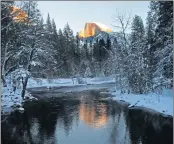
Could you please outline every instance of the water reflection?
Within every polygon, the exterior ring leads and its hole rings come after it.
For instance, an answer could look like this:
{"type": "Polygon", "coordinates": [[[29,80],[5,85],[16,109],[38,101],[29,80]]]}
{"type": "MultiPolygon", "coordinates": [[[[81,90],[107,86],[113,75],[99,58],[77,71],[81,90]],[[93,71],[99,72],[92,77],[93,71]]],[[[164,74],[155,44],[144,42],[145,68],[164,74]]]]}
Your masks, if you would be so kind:
{"type": "MultiPolygon", "coordinates": [[[[36,102],[32,102],[25,105],[26,110],[23,116],[23,120],[18,121],[18,123],[13,121],[10,126],[6,124],[2,124],[2,137],[7,144],[22,144],[26,143],[31,144],[68,144],[72,143],[77,144],[136,144],[142,143],[144,144],[157,143],[153,140],[157,135],[161,137],[161,141],[165,139],[154,130],[154,128],[144,122],[144,118],[129,113],[127,109],[124,106],[120,105],[113,101],[102,101],[99,94],[91,92],[83,94],[79,97],[73,98],[71,96],[67,97],[51,98],[45,101],[41,100],[36,102]]],[[[172,134],[171,129],[165,128],[165,133],[172,134]]],[[[171,143],[171,136],[168,135],[167,139],[167,144],[171,143]]],[[[158,140],[158,144],[160,143],[158,140]]]]}
{"type": "Polygon", "coordinates": [[[84,121],[85,123],[86,124],[93,127],[94,128],[98,128],[106,124],[107,120],[108,122],[107,108],[106,104],[102,103],[98,103],[94,101],[94,97],[90,98],[91,97],[84,97],[81,102],[80,105],[79,112],[79,116],[80,120],[84,121]]]}
{"type": "Polygon", "coordinates": [[[131,135],[130,136],[132,144],[141,144],[139,143],[146,144],[172,144],[173,142],[173,117],[164,117],[161,115],[153,113],[149,114],[151,113],[144,111],[140,109],[135,110],[137,111],[130,111],[128,116],[130,125],[129,124],[130,129],[130,131],[129,129],[131,135]]]}

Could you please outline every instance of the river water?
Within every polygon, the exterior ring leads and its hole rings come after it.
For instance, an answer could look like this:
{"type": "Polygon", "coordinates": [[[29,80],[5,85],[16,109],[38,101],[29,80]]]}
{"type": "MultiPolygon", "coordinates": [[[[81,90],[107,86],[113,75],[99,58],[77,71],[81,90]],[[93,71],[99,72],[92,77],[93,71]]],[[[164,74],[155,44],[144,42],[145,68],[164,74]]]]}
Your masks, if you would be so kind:
{"type": "Polygon", "coordinates": [[[25,104],[25,110],[24,114],[20,114],[16,113],[10,118],[5,122],[1,124],[1,135],[2,143],[7,144],[77,144],[173,144],[173,118],[166,117],[139,109],[135,110],[128,110],[127,105],[123,103],[123,105],[115,101],[104,99],[108,96],[101,95],[99,90],[89,90],[77,92],[68,92],[64,93],[62,92],[56,93],[50,90],[50,91],[35,90],[35,94],[33,91],[33,95],[38,97],[40,99],[37,101],[29,102],[25,104]]]}

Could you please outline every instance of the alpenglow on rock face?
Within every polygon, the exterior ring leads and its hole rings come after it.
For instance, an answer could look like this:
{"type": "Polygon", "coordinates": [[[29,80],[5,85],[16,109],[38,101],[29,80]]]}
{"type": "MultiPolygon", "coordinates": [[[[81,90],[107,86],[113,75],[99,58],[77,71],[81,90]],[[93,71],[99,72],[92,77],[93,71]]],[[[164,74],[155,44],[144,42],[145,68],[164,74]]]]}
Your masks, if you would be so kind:
{"type": "Polygon", "coordinates": [[[89,22],[91,23],[86,23],[85,26],[86,27],[79,32],[79,38],[86,38],[97,35],[98,33],[102,31],[107,32],[112,32],[112,30],[107,26],[103,24],[96,22],[89,22]]]}
{"type": "Polygon", "coordinates": [[[15,22],[26,22],[28,18],[26,12],[17,7],[13,6],[10,6],[9,8],[11,12],[12,17],[15,22]]]}

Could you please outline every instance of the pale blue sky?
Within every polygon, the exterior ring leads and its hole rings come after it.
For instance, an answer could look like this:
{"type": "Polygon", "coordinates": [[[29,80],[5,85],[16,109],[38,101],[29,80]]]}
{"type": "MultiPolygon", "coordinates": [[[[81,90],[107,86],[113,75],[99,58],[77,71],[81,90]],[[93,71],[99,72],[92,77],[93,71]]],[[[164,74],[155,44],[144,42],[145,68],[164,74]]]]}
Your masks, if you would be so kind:
{"type": "Polygon", "coordinates": [[[51,18],[55,18],[54,19],[58,30],[59,28],[63,29],[66,23],[68,22],[70,26],[73,30],[74,34],[84,27],[86,22],[99,22],[104,24],[108,26],[114,31],[117,31],[112,28],[113,20],[111,17],[115,14],[116,10],[120,12],[121,13],[125,12],[127,13],[131,13],[132,17],[136,14],[142,17],[144,24],[146,23],[145,18],[146,20],[148,9],[149,1],[70,1],[39,1],[38,3],[38,7],[43,15],[45,21],[48,13],[49,13],[51,18]]]}

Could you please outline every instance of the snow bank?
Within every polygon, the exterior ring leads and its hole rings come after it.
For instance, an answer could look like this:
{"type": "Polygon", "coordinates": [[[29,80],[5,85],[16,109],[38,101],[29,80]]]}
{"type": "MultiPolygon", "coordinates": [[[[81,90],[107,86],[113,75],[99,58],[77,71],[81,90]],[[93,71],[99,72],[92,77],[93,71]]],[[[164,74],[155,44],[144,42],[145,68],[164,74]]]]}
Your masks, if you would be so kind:
{"type": "Polygon", "coordinates": [[[172,90],[170,89],[164,89],[162,93],[163,94],[152,93],[146,94],[148,95],[143,94],[139,95],[131,94],[120,94],[120,91],[114,92],[110,91],[113,96],[114,96],[113,99],[116,100],[122,100],[126,102],[130,103],[130,107],[134,105],[148,108],[155,110],[161,113],[173,116],[173,101],[172,90]]]}
{"type": "Polygon", "coordinates": [[[45,79],[37,78],[33,79],[35,78],[30,78],[28,82],[27,88],[43,87],[47,87],[62,86],[70,86],[77,85],[92,84],[98,84],[107,83],[114,82],[114,78],[110,77],[97,77],[95,78],[82,78],[82,79],[84,82],[84,84],[79,84],[77,78],[65,78],[49,79],[45,79]]]}
{"type": "Polygon", "coordinates": [[[1,91],[2,89],[1,94],[1,113],[5,115],[10,113],[12,111],[17,109],[22,112],[23,111],[22,104],[23,102],[27,100],[30,100],[37,99],[30,95],[26,90],[26,93],[23,101],[23,98],[22,100],[21,94],[22,90],[20,86],[18,89],[17,87],[15,93],[13,90],[12,83],[10,79],[6,79],[7,85],[7,87],[3,87],[2,83],[1,86],[1,91]]]}
{"type": "Polygon", "coordinates": [[[87,78],[86,80],[87,84],[99,84],[108,83],[115,82],[115,79],[112,77],[97,77],[95,78],[87,78]]]}
{"type": "Polygon", "coordinates": [[[46,87],[61,86],[69,86],[73,85],[73,83],[72,79],[67,79],[69,78],[65,79],[44,79],[38,78],[36,79],[30,78],[28,82],[27,88],[42,87],[46,87]]]}

